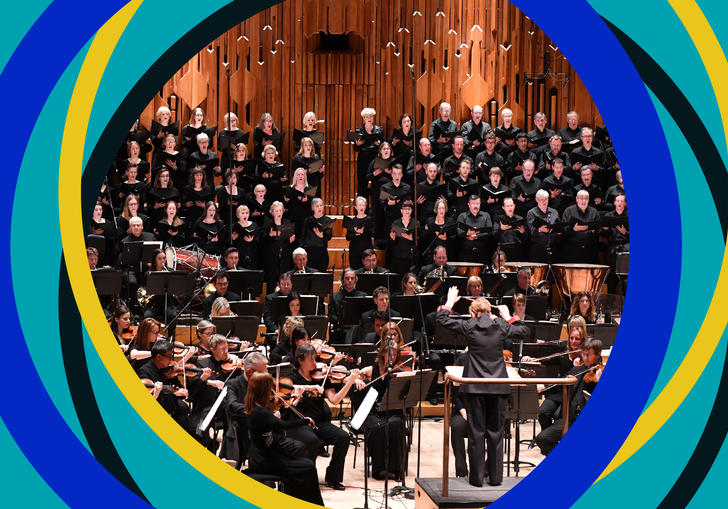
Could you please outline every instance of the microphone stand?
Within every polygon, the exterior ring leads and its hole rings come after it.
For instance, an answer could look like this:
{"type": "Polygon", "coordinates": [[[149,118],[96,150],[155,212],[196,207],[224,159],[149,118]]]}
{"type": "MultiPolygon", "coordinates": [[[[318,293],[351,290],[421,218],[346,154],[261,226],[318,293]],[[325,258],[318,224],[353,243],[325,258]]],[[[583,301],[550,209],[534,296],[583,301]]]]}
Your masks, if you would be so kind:
{"type": "MultiPolygon", "coordinates": [[[[228,135],[228,141],[231,145],[228,149],[228,167],[231,171],[228,191],[229,227],[229,245],[232,246],[233,242],[232,234],[233,232],[233,219],[232,186],[233,162],[233,158],[234,150],[232,149],[231,110],[230,76],[230,63],[228,60],[228,65],[226,68],[227,90],[227,113],[228,119],[227,123],[228,135]]],[[[223,180],[225,180],[224,173],[223,175],[223,180]]]]}

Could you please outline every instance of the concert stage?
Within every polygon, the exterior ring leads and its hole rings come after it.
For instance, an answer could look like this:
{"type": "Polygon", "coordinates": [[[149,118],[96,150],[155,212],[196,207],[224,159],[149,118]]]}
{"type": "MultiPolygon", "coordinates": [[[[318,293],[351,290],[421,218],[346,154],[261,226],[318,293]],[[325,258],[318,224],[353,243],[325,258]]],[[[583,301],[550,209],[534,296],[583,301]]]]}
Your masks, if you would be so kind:
{"type": "Polygon", "coordinates": [[[415,480],[415,509],[436,509],[453,508],[470,509],[481,508],[488,505],[496,500],[517,484],[523,478],[509,477],[504,477],[501,486],[491,486],[486,483],[480,488],[471,486],[465,478],[449,477],[449,495],[446,499],[441,496],[442,490],[442,478],[426,478],[420,477],[415,480]]]}

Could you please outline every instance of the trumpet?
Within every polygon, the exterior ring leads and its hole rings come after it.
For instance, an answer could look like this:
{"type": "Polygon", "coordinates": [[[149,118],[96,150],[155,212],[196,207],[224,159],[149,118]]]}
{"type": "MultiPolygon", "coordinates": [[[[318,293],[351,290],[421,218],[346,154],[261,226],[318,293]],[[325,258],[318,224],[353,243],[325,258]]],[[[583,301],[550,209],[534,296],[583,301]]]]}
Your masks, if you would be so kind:
{"type": "Polygon", "coordinates": [[[148,294],[146,288],[142,286],[139,286],[137,292],[136,296],[138,302],[140,306],[146,308],[151,300],[155,295],[153,294],[148,294]]]}
{"type": "Polygon", "coordinates": [[[206,298],[216,293],[216,288],[213,283],[208,283],[204,288],[203,293],[205,297],[206,298]]]}

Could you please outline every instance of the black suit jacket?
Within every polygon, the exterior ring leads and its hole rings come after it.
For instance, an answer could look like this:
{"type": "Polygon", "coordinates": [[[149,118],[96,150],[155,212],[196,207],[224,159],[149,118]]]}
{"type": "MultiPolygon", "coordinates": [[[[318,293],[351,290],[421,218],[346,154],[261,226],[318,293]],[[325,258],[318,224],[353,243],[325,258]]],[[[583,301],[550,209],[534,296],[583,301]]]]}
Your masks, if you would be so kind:
{"type": "MultiPolygon", "coordinates": [[[[389,272],[386,268],[378,266],[372,271],[375,273],[387,273],[389,272]]],[[[359,275],[363,274],[367,272],[365,268],[361,266],[361,268],[355,270],[355,274],[359,275]]]]}
{"type": "MultiPolygon", "coordinates": [[[[436,314],[437,322],[443,327],[458,332],[468,339],[468,359],[464,368],[463,376],[471,378],[507,378],[507,374],[503,354],[508,337],[528,337],[529,329],[520,322],[509,324],[498,316],[493,320],[487,315],[483,315],[479,318],[460,319],[451,317],[448,309],[442,307],[436,314]]],[[[465,384],[460,388],[461,393],[480,394],[497,394],[506,395],[510,393],[510,386],[505,384],[465,384]]]]}

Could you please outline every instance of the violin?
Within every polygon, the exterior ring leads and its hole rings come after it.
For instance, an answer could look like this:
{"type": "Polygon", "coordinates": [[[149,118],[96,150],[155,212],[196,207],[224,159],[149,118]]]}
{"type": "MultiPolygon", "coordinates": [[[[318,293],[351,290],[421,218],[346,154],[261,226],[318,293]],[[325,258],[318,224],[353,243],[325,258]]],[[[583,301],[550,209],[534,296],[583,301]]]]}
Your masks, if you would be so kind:
{"type": "Polygon", "coordinates": [[[314,381],[322,381],[327,378],[333,382],[342,382],[351,372],[343,366],[331,366],[321,363],[317,363],[317,368],[312,372],[311,376],[314,381]]]}
{"type": "MultiPolygon", "coordinates": [[[[144,377],[141,381],[149,390],[151,395],[154,391],[155,383],[150,379],[144,377]]],[[[180,389],[179,387],[165,384],[162,388],[163,390],[166,389],[174,393],[180,389]]]]}
{"type": "Polygon", "coordinates": [[[322,347],[317,350],[317,354],[320,359],[325,362],[331,361],[335,356],[339,355],[343,355],[343,360],[352,363],[354,362],[354,358],[349,355],[342,354],[338,352],[332,348],[328,347],[322,347]]]}
{"type": "Polygon", "coordinates": [[[597,376],[598,372],[603,372],[604,368],[604,363],[600,362],[595,365],[589,368],[587,373],[585,374],[583,379],[585,383],[597,383],[598,381],[597,376]]]}
{"type": "Polygon", "coordinates": [[[121,339],[125,341],[126,344],[128,344],[136,337],[137,333],[138,325],[131,325],[123,331],[122,331],[120,335],[121,339]]]}
{"type": "Polygon", "coordinates": [[[294,407],[292,403],[291,393],[294,391],[295,387],[292,383],[292,380],[288,378],[281,378],[274,381],[277,388],[272,388],[271,391],[273,396],[270,401],[276,405],[276,409],[287,408],[296,414],[299,418],[308,420],[314,424],[313,428],[316,429],[314,421],[304,415],[294,407]]]}

